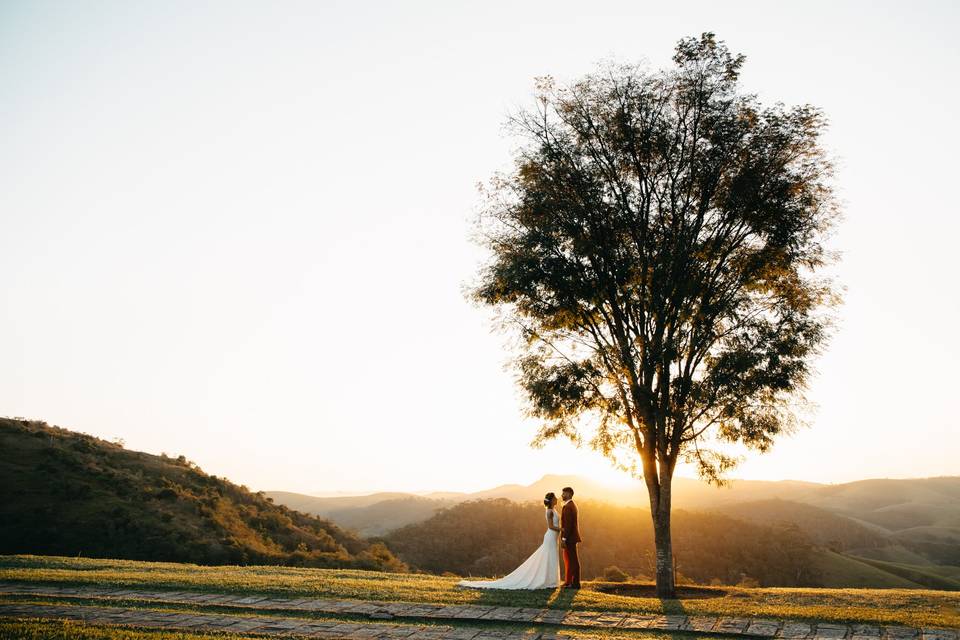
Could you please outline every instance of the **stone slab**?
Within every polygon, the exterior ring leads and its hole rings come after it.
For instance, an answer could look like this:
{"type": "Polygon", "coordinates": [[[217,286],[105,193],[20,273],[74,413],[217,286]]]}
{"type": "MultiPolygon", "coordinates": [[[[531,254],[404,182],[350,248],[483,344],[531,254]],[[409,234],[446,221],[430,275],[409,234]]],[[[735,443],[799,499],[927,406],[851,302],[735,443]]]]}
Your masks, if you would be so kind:
{"type": "Polygon", "coordinates": [[[786,621],[776,637],[788,640],[803,640],[811,637],[813,633],[813,628],[811,624],[800,622],[794,622],[786,621]]]}
{"type": "Polygon", "coordinates": [[[907,640],[918,637],[919,633],[918,630],[914,628],[905,626],[893,625],[895,626],[884,626],[884,637],[894,640],[907,640]]]}
{"type": "Polygon", "coordinates": [[[486,620],[510,621],[515,609],[514,607],[495,607],[495,608],[482,615],[479,619],[486,620]]]}
{"type": "Polygon", "coordinates": [[[764,619],[752,619],[744,632],[744,634],[749,636],[771,638],[775,637],[780,629],[781,625],[780,620],[764,619]]]}
{"type": "Polygon", "coordinates": [[[647,628],[652,629],[668,631],[679,631],[686,625],[687,617],[678,615],[660,615],[652,617],[647,628]]]}
{"type": "Polygon", "coordinates": [[[687,627],[690,630],[705,633],[712,631],[720,619],[716,617],[696,616],[688,616],[687,627]]]}
{"type": "Polygon", "coordinates": [[[549,624],[561,624],[567,612],[564,610],[544,610],[535,617],[534,622],[549,624]]]}
{"type": "Polygon", "coordinates": [[[727,617],[721,617],[714,629],[716,632],[732,634],[743,634],[746,629],[749,625],[751,621],[749,618],[727,617]]]}

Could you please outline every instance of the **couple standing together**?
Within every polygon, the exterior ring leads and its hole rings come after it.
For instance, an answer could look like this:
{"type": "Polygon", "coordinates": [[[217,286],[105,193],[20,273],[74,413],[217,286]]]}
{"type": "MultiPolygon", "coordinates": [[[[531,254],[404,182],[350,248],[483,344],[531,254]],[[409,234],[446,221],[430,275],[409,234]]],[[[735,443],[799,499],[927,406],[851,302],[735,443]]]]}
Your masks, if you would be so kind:
{"type": "Polygon", "coordinates": [[[497,580],[489,581],[476,581],[462,580],[457,584],[468,587],[504,589],[531,589],[554,588],[560,585],[559,547],[563,548],[565,571],[565,578],[562,587],[580,589],[580,569],[577,546],[581,541],[578,525],[578,514],[577,507],[573,500],[574,490],[570,487],[565,487],[560,495],[563,500],[562,514],[557,512],[558,499],[553,492],[547,493],[544,500],[547,528],[541,546],[518,567],[511,573],[497,580]]]}

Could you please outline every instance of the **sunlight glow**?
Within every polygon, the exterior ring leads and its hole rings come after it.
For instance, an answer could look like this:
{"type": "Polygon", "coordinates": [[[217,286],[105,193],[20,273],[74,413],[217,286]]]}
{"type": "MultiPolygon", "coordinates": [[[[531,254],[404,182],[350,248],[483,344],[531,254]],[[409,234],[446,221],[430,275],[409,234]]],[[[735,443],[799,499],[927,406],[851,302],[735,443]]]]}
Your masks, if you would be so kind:
{"type": "Polygon", "coordinates": [[[315,492],[474,491],[571,472],[619,487],[638,484],[594,452],[561,443],[530,449],[536,426],[525,419],[502,337],[491,331],[490,314],[467,303],[461,292],[484,258],[468,237],[478,200],[475,184],[510,166],[513,144],[502,124],[511,109],[531,102],[535,77],[551,74],[560,81],[579,77],[603,58],[668,65],[677,39],[709,30],[746,58],[741,83],[766,103],[814,104],[830,117],[826,144],[840,159],[837,176],[846,216],[830,246],[843,252],[837,280],[849,288],[838,333],[816,363],[809,396],[819,405],[812,428],[779,440],[766,456],[750,452],[736,477],[828,482],[958,473],[960,430],[953,404],[960,343],[930,329],[931,319],[960,318],[955,245],[960,229],[952,192],[960,130],[954,123],[960,83],[947,81],[960,66],[959,3],[784,3],[772,13],[766,3],[648,2],[550,3],[546,23],[543,6],[530,3],[181,3],[107,1],[95,3],[5,2],[0,5],[0,175],[0,267],[5,275],[0,286],[0,414],[36,419],[109,439],[122,436],[128,449],[185,456],[209,472],[259,490],[315,492]],[[905,392],[890,394],[892,372],[923,371],[921,403],[905,392]],[[891,336],[910,336],[907,348],[889,349],[891,336]]]}

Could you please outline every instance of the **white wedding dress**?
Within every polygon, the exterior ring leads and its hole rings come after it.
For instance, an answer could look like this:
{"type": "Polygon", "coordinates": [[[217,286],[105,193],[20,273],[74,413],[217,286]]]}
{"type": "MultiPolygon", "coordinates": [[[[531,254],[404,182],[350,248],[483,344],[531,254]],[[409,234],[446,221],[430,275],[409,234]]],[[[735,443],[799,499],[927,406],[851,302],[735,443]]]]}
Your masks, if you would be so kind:
{"type": "MultiPolygon", "coordinates": [[[[511,573],[499,579],[490,581],[479,581],[461,580],[458,585],[467,587],[501,589],[533,589],[554,588],[560,585],[560,569],[558,541],[560,532],[547,528],[542,543],[539,548],[511,573]]],[[[553,523],[555,527],[559,527],[559,516],[555,508],[553,514],[553,523]]]]}

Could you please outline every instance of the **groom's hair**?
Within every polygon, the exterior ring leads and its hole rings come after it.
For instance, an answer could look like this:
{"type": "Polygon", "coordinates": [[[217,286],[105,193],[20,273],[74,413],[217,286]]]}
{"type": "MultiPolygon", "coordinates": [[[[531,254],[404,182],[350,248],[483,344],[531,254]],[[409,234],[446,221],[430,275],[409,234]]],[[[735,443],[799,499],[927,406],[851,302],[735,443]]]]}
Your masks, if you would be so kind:
{"type": "Polygon", "coordinates": [[[572,495],[574,494],[574,491],[572,487],[564,487],[561,491],[568,492],[572,495]]]}

